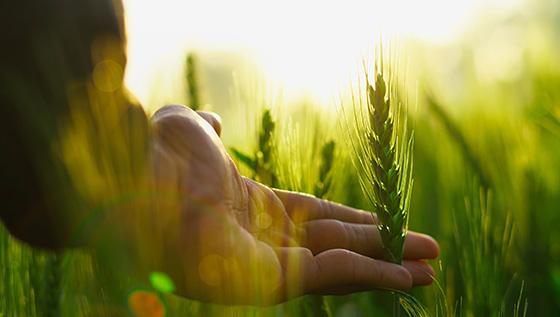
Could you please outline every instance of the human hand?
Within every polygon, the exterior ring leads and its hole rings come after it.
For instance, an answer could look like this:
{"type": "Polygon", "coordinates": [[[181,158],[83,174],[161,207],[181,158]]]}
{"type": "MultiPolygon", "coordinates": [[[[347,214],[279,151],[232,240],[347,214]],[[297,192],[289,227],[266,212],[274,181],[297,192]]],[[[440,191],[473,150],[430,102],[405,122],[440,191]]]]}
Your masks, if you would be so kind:
{"type": "Polygon", "coordinates": [[[382,242],[375,224],[376,220],[371,214],[302,194],[273,189],[241,176],[219,138],[221,127],[218,115],[204,112],[197,113],[185,106],[165,106],[155,114],[152,120],[153,133],[152,151],[156,193],[166,193],[156,196],[158,221],[165,231],[165,252],[162,260],[166,270],[175,281],[178,294],[191,298],[218,303],[264,305],[277,303],[305,294],[342,294],[379,288],[406,290],[415,285],[426,285],[432,283],[433,269],[423,260],[437,258],[439,251],[438,245],[431,237],[410,231],[405,244],[404,261],[402,266],[378,260],[383,254],[382,242]]]}

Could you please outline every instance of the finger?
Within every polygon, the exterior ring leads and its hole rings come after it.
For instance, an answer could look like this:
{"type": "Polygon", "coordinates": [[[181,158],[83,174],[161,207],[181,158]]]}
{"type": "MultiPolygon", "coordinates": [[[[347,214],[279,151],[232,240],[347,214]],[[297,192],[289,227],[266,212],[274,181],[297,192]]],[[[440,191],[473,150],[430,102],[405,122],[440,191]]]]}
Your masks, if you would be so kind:
{"type": "Polygon", "coordinates": [[[221,123],[221,117],[217,114],[213,112],[201,111],[197,111],[198,115],[199,115],[210,124],[218,135],[221,135],[222,126],[221,123]]]}
{"type": "MultiPolygon", "coordinates": [[[[317,254],[326,250],[340,248],[347,249],[360,254],[376,258],[381,258],[384,254],[383,243],[378,229],[376,225],[353,224],[330,219],[322,219],[307,222],[300,225],[301,231],[303,235],[301,239],[302,246],[310,249],[313,254],[317,254]]],[[[410,231],[407,236],[404,247],[403,259],[431,259],[436,258],[439,254],[439,248],[437,242],[429,236],[422,234],[410,231]]]]}
{"type": "Polygon", "coordinates": [[[439,245],[435,239],[428,235],[411,231],[409,231],[405,240],[404,249],[404,260],[431,259],[435,259],[440,255],[440,250],[439,245]]]}
{"type": "Polygon", "coordinates": [[[287,212],[294,222],[301,222],[318,219],[334,219],[346,222],[352,223],[373,224],[377,222],[376,218],[372,213],[358,210],[350,207],[320,199],[310,195],[287,191],[274,189],[275,192],[285,206],[287,212]]]}
{"type": "MultiPolygon", "coordinates": [[[[435,279],[435,274],[433,268],[428,264],[422,261],[404,261],[403,266],[408,270],[411,275],[413,282],[413,286],[422,286],[431,285],[435,279]]],[[[323,290],[315,294],[324,295],[345,295],[354,293],[358,292],[367,291],[371,289],[366,286],[360,285],[353,285],[349,286],[337,287],[333,289],[323,290]]]]}
{"type": "Polygon", "coordinates": [[[307,289],[312,292],[322,289],[332,289],[341,286],[348,286],[378,288],[386,288],[404,290],[411,288],[412,284],[412,278],[409,272],[402,266],[369,258],[347,250],[339,249],[333,249],[321,253],[315,256],[315,269],[314,274],[310,275],[311,279],[307,289]]]}
{"type": "Polygon", "coordinates": [[[435,278],[435,273],[433,269],[430,265],[425,262],[420,260],[414,261],[404,261],[403,265],[410,273],[412,277],[414,286],[420,286],[431,285],[435,278]]]}
{"type": "Polygon", "coordinates": [[[298,289],[286,289],[288,298],[303,294],[315,294],[319,293],[328,294],[331,290],[341,289],[345,287],[363,289],[387,288],[391,289],[406,290],[412,287],[412,277],[408,270],[402,266],[370,258],[347,250],[339,249],[329,250],[313,256],[310,251],[304,248],[278,248],[277,250],[285,275],[284,281],[286,286],[294,285],[296,281],[301,281],[298,289]]]}
{"type": "Polygon", "coordinates": [[[371,288],[369,288],[365,286],[342,286],[344,287],[339,287],[334,289],[324,290],[317,293],[313,293],[313,294],[320,295],[339,295],[337,296],[347,295],[360,292],[371,291],[371,288]]]}

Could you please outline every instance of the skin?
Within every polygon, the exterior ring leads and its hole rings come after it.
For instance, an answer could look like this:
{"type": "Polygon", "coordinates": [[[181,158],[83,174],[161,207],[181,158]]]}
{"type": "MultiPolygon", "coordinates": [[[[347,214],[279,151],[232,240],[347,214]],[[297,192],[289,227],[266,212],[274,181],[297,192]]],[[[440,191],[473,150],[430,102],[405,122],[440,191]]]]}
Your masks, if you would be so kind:
{"type": "Polygon", "coordinates": [[[163,263],[178,263],[165,268],[177,282],[177,292],[183,296],[216,303],[269,305],[279,303],[304,294],[345,294],[379,288],[407,290],[414,286],[431,284],[434,271],[425,260],[437,258],[439,251],[438,243],[430,236],[410,231],[405,244],[403,266],[382,261],[383,249],[376,223],[376,218],[369,213],[302,194],[274,189],[241,176],[220,139],[221,128],[220,119],[215,113],[196,112],[184,106],[172,105],[161,109],[152,117],[152,160],[156,190],[174,194],[158,203],[160,214],[170,233],[166,244],[167,256],[163,263]]]}

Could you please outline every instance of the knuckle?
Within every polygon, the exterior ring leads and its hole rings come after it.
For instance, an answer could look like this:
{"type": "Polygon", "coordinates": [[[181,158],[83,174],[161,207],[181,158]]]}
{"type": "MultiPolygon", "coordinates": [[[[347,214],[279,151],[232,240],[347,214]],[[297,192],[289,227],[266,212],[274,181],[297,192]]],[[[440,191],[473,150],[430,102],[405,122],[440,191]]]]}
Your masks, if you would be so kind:
{"type": "Polygon", "coordinates": [[[353,237],[352,229],[345,223],[339,220],[329,220],[333,227],[333,232],[337,232],[330,237],[336,239],[334,243],[347,248],[351,248],[353,237]]]}
{"type": "Polygon", "coordinates": [[[197,122],[196,113],[190,109],[179,105],[170,105],[162,108],[156,112],[152,118],[153,138],[161,144],[174,149],[182,153],[194,143],[202,143],[206,142],[207,138],[204,134],[204,131],[197,122]]]}
{"type": "Polygon", "coordinates": [[[196,114],[192,109],[179,105],[170,105],[160,108],[152,117],[151,122],[157,136],[158,135],[169,133],[181,133],[192,132],[197,127],[196,114]]]}
{"type": "Polygon", "coordinates": [[[319,208],[323,211],[327,218],[334,218],[334,212],[333,205],[329,202],[324,200],[318,199],[319,208]]]}
{"type": "Polygon", "coordinates": [[[153,120],[157,120],[164,117],[178,115],[182,113],[187,112],[191,109],[183,105],[176,104],[172,104],[170,105],[166,105],[160,108],[153,114],[152,119],[153,120]]]}
{"type": "Polygon", "coordinates": [[[348,248],[352,248],[353,240],[353,234],[351,228],[346,224],[339,221],[338,220],[340,228],[340,229],[342,233],[341,235],[342,239],[341,242],[344,247],[348,248]]]}

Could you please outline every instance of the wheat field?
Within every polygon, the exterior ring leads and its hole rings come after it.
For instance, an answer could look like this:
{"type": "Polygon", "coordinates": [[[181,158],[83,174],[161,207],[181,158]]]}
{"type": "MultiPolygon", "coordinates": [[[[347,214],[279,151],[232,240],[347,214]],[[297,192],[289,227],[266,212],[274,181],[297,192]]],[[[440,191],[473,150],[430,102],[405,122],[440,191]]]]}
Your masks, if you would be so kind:
{"type": "MultiPolygon", "coordinates": [[[[390,245],[386,259],[399,264],[402,260],[402,240],[407,228],[429,234],[438,240],[442,255],[432,263],[436,272],[434,284],[395,297],[395,293],[384,290],[341,296],[305,296],[273,307],[228,306],[208,304],[179,297],[167,291],[165,278],[154,277],[151,285],[134,286],[123,272],[114,272],[91,253],[82,249],[56,253],[32,248],[10,236],[4,227],[0,227],[0,317],[39,316],[391,316],[395,315],[430,316],[560,316],[560,232],[557,228],[560,218],[560,23],[560,8],[556,0],[541,0],[526,4],[526,16],[507,17],[500,21],[484,22],[468,36],[452,45],[441,46],[412,41],[399,44],[399,79],[393,83],[407,107],[407,113],[397,115],[399,128],[406,130],[396,145],[388,142],[385,146],[397,152],[388,154],[403,175],[393,182],[393,191],[399,193],[396,213],[403,212],[397,223],[390,223],[383,241],[390,245]],[[488,33],[493,28],[506,32],[502,39],[515,44],[506,47],[517,51],[517,60],[502,70],[496,61],[503,57],[488,33]],[[151,308],[139,313],[132,308],[138,297],[152,302],[151,308]],[[484,52],[491,59],[477,58],[484,45],[490,45],[484,52]],[[404,308],[393,307],[398,299],[404,308]]],[[[267,83],[244,78],[235,81],[228,69],[218,72],[202,53],[185,54],[184,75],[174,95],[169,96],[153,87],[151,102],[143,106],[151,113],[165,102],[183,103],[193,108],[215,111],[222,116],[224,142],[242,174],[272,187],[309,193],[318,197],[366,210],[379,210],[376,200],[389,200],[390,192],[379,198],[376,181],[380,177],[371,165],[380,160],[357,148],[368,145],[368,139],[353,140],[367,122],[353,117],[358,98],[368,98],[369,88],[348,87],[330,106],[306,100],[289,103],[270,92],[267,83]]],[[[383,79],[375,78],[371,58],[368,65],[370,83],[380,84],[383,79]]],[[[394,213],[384,218],[394,219],[394,213]]]]}

